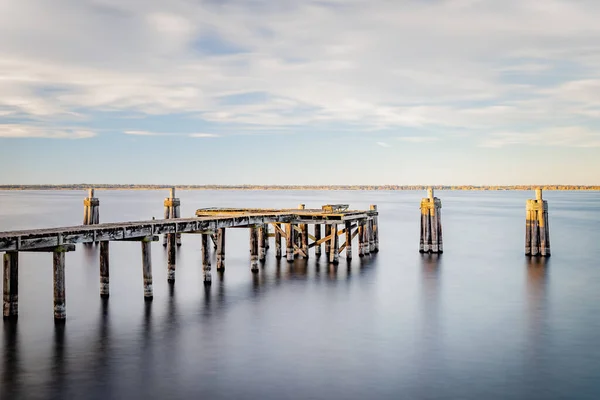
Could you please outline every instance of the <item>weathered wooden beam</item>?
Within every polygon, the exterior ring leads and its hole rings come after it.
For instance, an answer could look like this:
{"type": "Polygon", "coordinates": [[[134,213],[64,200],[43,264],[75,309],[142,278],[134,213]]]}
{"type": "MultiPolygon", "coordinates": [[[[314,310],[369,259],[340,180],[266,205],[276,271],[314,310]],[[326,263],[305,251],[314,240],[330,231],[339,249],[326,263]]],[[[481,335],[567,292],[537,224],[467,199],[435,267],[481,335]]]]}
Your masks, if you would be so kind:
{"type": "Polygon", "coordinates": [[[19,260],[18,252],[6,252],[3,257],[3,319],[18,318],[18,258],[19,260]]]}
{"type": "Polygon", "coordinates": [[[55,321],[62,321],[66,319],[66,308],[65,285],[65,252],[59,251],[53,252],[53,282],[54,304],[54,317],[55,321]]]}
{"type": "Polygon", "coordinates": [[[302,256],[306,259],[310,258],[309,257],[309,243],[308,238],[309,240],[308,229],[308,225],[303,223],[302,227],[301,240],[302,256]]]}
{"type": "Polygon", "coordinates": [[[274,233],[275,238],[276,258],[280,259],[282,254],[281,243],[282,233],[285,237],[285,234],[277,224],[273,224],[275,232],[274,233]]]}
{"type": "Polygon", "coordinates": [[[168,283],[175,283],[176,257],[176,233],[167,233],[167,252],[168,264],[167,279],[168,283]]]}
{"type": "Polygon", "coordinates": [[[335,224],[331,226],[331,236],[332,236],[330,248],[330,253],[329,257],[330,263],[337,264],[339,263],[339,237],[337,233],[337,224],[336,226],[335,224]]]}
{"type": "Polygon", "coordinates": [[[100,267],[100,296],[103,298],[109,298],[109,244],[111,242],[104,241],[100,243],[100,257],[99,261],[100,267]]]}
{"type": "Polygon", "coordinates": [[[45,252],[56,252],[54,251],[69,252],[76,251],[76,245],[74,244],[64,244],[62,245],[50,247],[38,248],[23,250],[19,251],[22,252],[30,252],[34,253],[45,252]]]}
{"type": "Polygon", "coordinates": [[[266,253],[264,230],[264,225],[261,224],[261,225],[256,228],[257,229],[258,237],[258,257],[259,261],[263,262],[265,261],[266,253]]]}
{"type": "Polygon", "coordinates": [[[251,271],[254,273],[258,272],[258,228],[254,226],[249,229],[250,233],[250,249],[251,271]]]}
{"type": "Polygon", "coordinates": [[[225,268],[225,228],[221,228],[217,230],[216,236],[217,238],[216,260],[217,266],[216,264],[217,271],[223,271],[225,268]]]}
{"type": "Polygon", "coordinates": [[[142,259],[143,284],[144,298],[147,302],[153,299],[153,285],[152,270],[151,247],[151,241],[147,240],[141,241],[142,259]]]}
{"type": "Polygon", "coordinates": [[[330,252],[331,244],[330,240],[331,238],[332,225],[328,224],[326,225],[325,226],[325,237],[326,241],[324,242],[325,244],[325,253],[328,259],[330,258],[330,252]]]}
{"type": "Polygon", "coordinates": [[[201,238],[202,265],[203,269],[204,285],[211,285],[212,278],[211,275],[210,250],[209,252],[209,234],[204,234],[201,238]]]}
{"type": "Polygon", "coordinates": [[[288,262],[293,262],[294,258],[294,228],[293,224],[287,224],[286,227],[286,258],[288,262]]]}
{"type": "MultiPolygon", "coordinates": [[[[346,241],[343,247],[345,248],[346,252],[346,259],[351,261],[352,257],[352,224],[350,221],[346,221],[345,225],[346,237],[346,241]]],[[[340,252],[344,249],[340,248],[340,252]]]]}
{"type": "Polygon", "coordinates": [[[314,236],[313,241],[314,241],[312,245],[313,246],[309,245],[309,248],[314,246],[315,247],[315,255],[320,258],[321,252],[321,245],[319,242],[321,238],[321,225],[319,224],[315,224],[314,227],[314,236]]]}
{"type": "Polygon", "coordinates": [[[360,221],[358,225],[357,231],[358,239],[359,253],[359,257],[363,257],[364,255],[364,227],[364,222],[360,221]]]}

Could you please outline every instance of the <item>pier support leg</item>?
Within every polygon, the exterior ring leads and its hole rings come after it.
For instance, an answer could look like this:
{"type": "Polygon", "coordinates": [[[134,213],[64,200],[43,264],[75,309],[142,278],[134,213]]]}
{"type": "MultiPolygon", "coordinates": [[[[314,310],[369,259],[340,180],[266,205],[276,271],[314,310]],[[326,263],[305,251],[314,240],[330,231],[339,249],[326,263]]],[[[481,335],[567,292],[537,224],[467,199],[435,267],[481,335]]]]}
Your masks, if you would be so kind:
{"type": "Polygon", "coordinates": [[[143,278],[143,282],[144,300],[149,301],[153,299],[153,284],[152,271],[151,248],[151,243],[150,239],[145,239],[141,241],[142,259],[143,278]]]}
{"type": "MultiPolygon", "coordinates": [[[[314,225],[314,230],[315,242],[317,242],[322,239],[321,238],[321,225],[317,223],[317,224],[314,225]]],[[[321,244],[314,245],[315,249],[315,255],[317,258],[321,256],[321,248],[322,248],[321,244]]]]}
{"type": "Polygon", "coordinates": [[[204,284],[206,285],[210,285],[212,280],[211,273],[211,268],[209,248],[209,234],[202,234],[201,237],[202,264],[203,268],[204,284]]]}
{"type": "Polygon", "coordinates": [[[218,228],[216,235],[217,239],[216,240],[217,247],[216,252],[216,263],[217,263],[216,267],[217,271],[223,271],[225,268],[225,228],[218,228]]]}
{"type": "Polygon", "coordinates": [[[58,250],[53,252],[53,276],[54,298],[54,317],[55,321],[64,321],[66,317],[65,278],[65,252],[58,250]]]}
{"type": "Polygon", "coordinates": [[[364,255],[364,229],[365,231],[364,221],[358,221],[358,235],[359,257],[363,257],[364,255]]]}
{"type": "Polygon", "coordinates": [[[251,271],[254,273],[258,272],[258,228],[253,225],[250,229],[250,249],[251,271]]]}
{"type": "Polygon", "coordinates": [[[294,228],[293,224],[287,224],[286,227],[286,258],[288,262],[293,262],[294,260],[294,228]]]}
{"type": "Polygon", "coordinates": [[[301,244],[302,244],[301,248],[304,253],[304,258],[307,259],[309,258],[308,235],[309,231],[308,230],[308,224],[302,224],[301,227],[302,231],[301,236],[301,244]]]}
{"type": "Polygon", "coordinates": [[[101,241],[100,244],[100,295],[103,299],[109,297],[109,241],[101,241]]]}
{"type": "Polygon", "coordinates": [[[3,259],[3,317],[7,319],[12,318],[17,318],[18,314],[18,252],[5,252],[3,259]]]}
{"type": "Polygon", "coordinates": [[[333,224],[332,226],[331,224],[331,232],[332,238],[331,237],[330,259],[329,257],[330,263],[337,264],[339,263],[339,247],[338,228],[337,224],[333,224]]]}
{"type": "Polygon", "coordinates": [[[345,247],[346,257],[347,261],[352,259],[352,224],[350,221],[346,221],[345,224],[346,243],[345,247]]]}
{"type": "Polygon", "coordinates": [[[371,235],[370,228],[370,223],[368,219],[364,221],[364,227],[363,232],[364,236],[363,243],[364,251],[362,252],[366,255],[370,255],[370,239],[371,235]]]}
{"type": "MultiPolygon", "coordinates": [[[[326,242],[325,240],[325,253],[328,259],[330,258],[330,252],[331,244],[331,240],[327,240],[326,242]]],[[[325,224],[325,236],[326,238],[331,235],[331,225],[327,224],[325,224]]]]}
{"type": "Polygon", "coordinates": [[[268,251],[270,247],[269,234],[269,224],[267,223],[268,224],[263,224],[264,242],[265,242],[264,245],[265,251],[268,251]]]}
{"type": "Polygon", "coordinates": [[[280,259],[282,255],[281,242],[281,233],[277,227],[280,227],[280,225],[277,225],[276,229],[275,230],[275,242],[276,254],[275,254],[277,259],[280,259]]]}
{"type": "Polygon", "coordinates": [[[375,240],[374,227],[374,223],[372,218],[368,218],[369,234],[369,253],[373,253],[375,249],[375,240]]]}
{"type": "Polygon", "coordinates": [[[168,283],[175,283],[176,255],[176,233],[167,233],[167,250],[168,266],[167,277],[168,283]]]}
{"type": "MultiPolygon", "coordinates": [[[[374,246],[371,251],[377,253],[379,250],[379,236],[378,221],[378,217],[373,215],[372,220],[372,231],[374,243],[374,246]]],[[[370,205],[370,210],[373,211],[377,211],[377,205],[370,205]]]]}
{"type": "Polygon", "coordinates": [[[256,228],[258,232],[258,257],[260,262],[264,262],[265,260],[266,255],[265,238],[265,232],[264,225],[260,225],[260,226],[256,228]]]}

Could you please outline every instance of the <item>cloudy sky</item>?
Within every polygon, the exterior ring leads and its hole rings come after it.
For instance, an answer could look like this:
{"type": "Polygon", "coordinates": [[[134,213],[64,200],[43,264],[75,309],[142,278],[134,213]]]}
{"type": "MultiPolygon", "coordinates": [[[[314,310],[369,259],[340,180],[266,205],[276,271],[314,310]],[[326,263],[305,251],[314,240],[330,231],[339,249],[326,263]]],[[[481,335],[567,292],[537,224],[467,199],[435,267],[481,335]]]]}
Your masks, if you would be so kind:
{"type": "Polygon", "coordinates": [[[0,183],[38,183],[341,184],[600,184],[600,0],[304,0],[0,0],[0,183]]]}

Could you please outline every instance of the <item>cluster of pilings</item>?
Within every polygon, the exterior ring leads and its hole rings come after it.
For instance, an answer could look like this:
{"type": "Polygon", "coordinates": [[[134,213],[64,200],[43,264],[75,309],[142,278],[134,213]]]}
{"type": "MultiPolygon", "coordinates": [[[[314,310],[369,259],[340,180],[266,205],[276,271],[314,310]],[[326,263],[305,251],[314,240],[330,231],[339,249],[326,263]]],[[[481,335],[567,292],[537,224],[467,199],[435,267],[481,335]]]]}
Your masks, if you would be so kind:
{"type": "Polygon", "coordinates": [[[536,189],[536,199],[527,200],[526,207],[526,233],[525,254],[532,256],[543,256],[548,257],[551,255],[550,248],[549,226],[548,219],[548,202],[542,199],[542,189],[536,189]]]}
{"type": "Polygon", "coordinates": [[[442,234],[441,211],[442,205],[440,199],[434,196],[434,192],[431,187],[428,191],[428,197],[421,200],[421,225],[420,246],[419,248],[421,253],[443,253],[443,241],[442,234]]]}
{"type": "Polygon", "coordinates": [[[92,225],[100,223],[99,218],[99,206],[100,204],[99,199],[94,197],[94,190],[92,187],[88,192],[88,197],[84,199],[84,210],[83,225],[92,225]]]}
{"type": "MultiPolygon", "coordinates": [[[[180,199],[175,197],[175,189],[174,187],[170,189],[170,196],[164,200],[164,219],[172,219],[181,217],[180,210],[180,199]]],[[[176,234],[176,245],[179,246],[181,245],[181,234],[176,234]]],[[[167,235],[164,235],[163,240],[163,246],[167,246],[167,235]]]]}

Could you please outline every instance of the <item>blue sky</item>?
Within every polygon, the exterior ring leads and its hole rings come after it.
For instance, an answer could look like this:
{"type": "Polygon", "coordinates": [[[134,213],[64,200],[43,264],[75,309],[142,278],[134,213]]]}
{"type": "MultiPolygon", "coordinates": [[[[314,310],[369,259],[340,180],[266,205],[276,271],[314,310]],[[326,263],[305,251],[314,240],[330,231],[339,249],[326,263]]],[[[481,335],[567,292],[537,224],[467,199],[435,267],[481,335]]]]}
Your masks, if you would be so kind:
{"type": "Polygon", "coordinates": [[[412,0],[228,1],[152,0],[19,0],[0,3],[0,184],[72,183],[257,184],[600,184],[600,2],[593,0],[412,0]]]}

